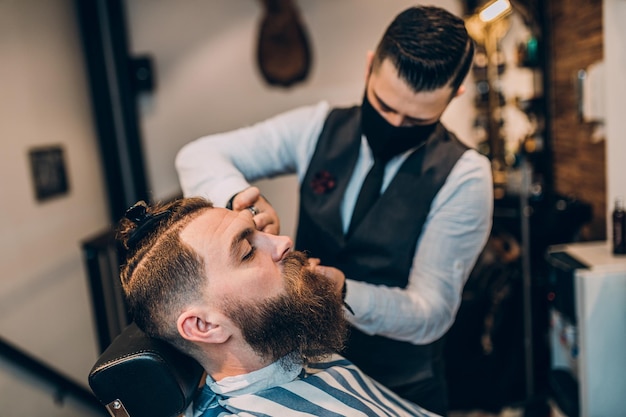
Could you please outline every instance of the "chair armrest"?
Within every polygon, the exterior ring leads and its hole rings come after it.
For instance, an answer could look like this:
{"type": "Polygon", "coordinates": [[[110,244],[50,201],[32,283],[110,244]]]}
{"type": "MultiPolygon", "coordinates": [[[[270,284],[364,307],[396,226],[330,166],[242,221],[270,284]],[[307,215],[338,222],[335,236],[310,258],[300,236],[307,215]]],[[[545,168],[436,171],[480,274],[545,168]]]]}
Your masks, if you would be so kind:
{"type": "Polygon", "coordinates": [[[185,411],[197,393],[204,371],[201,365],[192,358],[165,342],[147,336],[133,322],[121,332],[96,361],[89,374],[88,380],[91,388],[97,398],[108,410],[112,416],[149,417],[171,417],[179,415],[185,411]]]}

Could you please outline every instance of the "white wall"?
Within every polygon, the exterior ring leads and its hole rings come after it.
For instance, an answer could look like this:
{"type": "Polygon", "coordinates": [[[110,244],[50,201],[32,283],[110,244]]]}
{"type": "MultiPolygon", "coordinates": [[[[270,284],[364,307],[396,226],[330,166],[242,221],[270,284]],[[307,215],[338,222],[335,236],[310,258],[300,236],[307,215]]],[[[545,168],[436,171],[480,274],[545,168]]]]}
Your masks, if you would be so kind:
{"type": "MultiPolygon", "coordinates": [[[[80,246],[82,240],[106,227],[108,217],[100,165],[90,106],[79,36],[72,0],[29,0],[25,1],[0,1],[0,198],[0,264],[2,271],[0,278],[0,336],[44,361],[85,386],[88,372],[96,358],[96,345],[80,246]],[[28,154],[30,147],[59,144],[64,150],[70,190],[67,195],[42,203],[36,201],[31,178],[28,154]]],[[[34,415],[69,416],[73,412],[55,408],[51,395],[41,396],[30,387],[17,383],[9,368],[2,365],[0,375],[0,414],[10,416],[34,415]]]]}
{"type": "MultiPolygon", "coordinates": [[[[178,193],[180,189],[174,167],[174,155],[187,142],[206,134],[232,129],[250,124],[298,105],[311,104],[323,99],[339,106],[360,103],[364,89],[366,52],[373,49],[386,27],[399,11],[419,3],[428,4],[433,2],[409,0],[295,0],[307,29],[313,53],[313,62],[309,78],[303,83],[287,89],[269,87],[261,78],[256,61],[256,44],[262,12],[261,2],[254,0],[188,0],[176,2],[169,0],[127,0],[127,10],[132,50],[137,54],[148,53],[154,57],[158,85],[155,92],[142,101],[142,132],[146,154],[148,175],[155,198],[162,199],[178,193]]],[[[297,201],[296,180],[292,177],[262,183],[264,193],[276,207],[281,217],[282,233],[293,235],[297,201]]],[[[469,138],[473,116],[470,93],[456,99],[446,113],[444,121],[462,138],[469,138]]],[[[436,3],[456,14],[462,13],[458,0],[445,0],[436,3]]]]}

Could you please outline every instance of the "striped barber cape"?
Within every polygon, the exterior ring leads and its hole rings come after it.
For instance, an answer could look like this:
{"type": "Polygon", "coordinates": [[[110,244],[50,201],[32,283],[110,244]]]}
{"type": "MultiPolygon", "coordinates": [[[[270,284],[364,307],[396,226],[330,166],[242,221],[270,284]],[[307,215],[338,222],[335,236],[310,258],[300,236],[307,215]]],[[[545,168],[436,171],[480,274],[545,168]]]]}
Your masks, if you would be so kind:
{"type": "Polygon", "coordinates": [[[207,383],[186,416],[201,417],[255,416],[292,417],[314,417],[405,416],[432,417],[437,415],[399,397],[361,372],[355,365],[339,355],[333,355],[322,361],[309,365],[305,368],[292,366],[289,370],[277,363],[243,376],[232,377],[216,382],[208,378],[207,383]]]}

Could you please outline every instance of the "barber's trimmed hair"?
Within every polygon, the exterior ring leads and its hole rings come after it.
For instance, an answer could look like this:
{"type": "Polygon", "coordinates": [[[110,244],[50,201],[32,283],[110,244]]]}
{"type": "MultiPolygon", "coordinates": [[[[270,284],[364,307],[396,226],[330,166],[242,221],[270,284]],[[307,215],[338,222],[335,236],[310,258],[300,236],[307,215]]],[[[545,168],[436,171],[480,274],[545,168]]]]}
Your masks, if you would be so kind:
{"type": "Polygon", "coordinates": [[[415,92],[432,91],[447,85],[451,85],[454,95],[463,82],[472,64],[474,52],[474,44],[466,29],[464,21],[460,18],[441,8],[429,6],[420,6],[410,8],[400,13],[387,28],[378,46],[374,56],[373,69],[377,69],[385,59],[389,59],[398,71],[398,76],[405,81],[415,92]]]}
{"type": "Polygon", "coordinates": [[[163,204],[149,206],[141,202],[131,208],[120,222],[117,231],[117,238],[123,245],[126,250],[126,262],[122,265],[120,277],[128,308],[136,324],[148,335],[168,341],[184,351],[190,352],[193,347],[179,336],[176,324],[181,307],[201,298],[206,279],[203,261],[197,253],[180,239],[180,232],[188,223],[204,211],[213,207],[209,201],[201,198],[186,198],[163,204]]]}

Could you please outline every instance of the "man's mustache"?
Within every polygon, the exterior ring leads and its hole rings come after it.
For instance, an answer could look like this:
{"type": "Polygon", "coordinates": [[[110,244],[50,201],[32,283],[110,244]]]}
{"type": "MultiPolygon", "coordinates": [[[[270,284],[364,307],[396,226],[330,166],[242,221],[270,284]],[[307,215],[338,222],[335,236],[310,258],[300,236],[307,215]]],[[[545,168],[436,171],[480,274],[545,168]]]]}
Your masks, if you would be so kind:
{"type": "Polygon", "coordinates": [[[282,262],[285,274],[292,273],[301,273],[303,268],[308,267],[308,257],[305,253],[298,251],[293,251],[286,254],[283,259],[282,262]]]}

